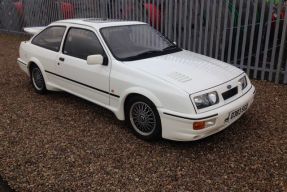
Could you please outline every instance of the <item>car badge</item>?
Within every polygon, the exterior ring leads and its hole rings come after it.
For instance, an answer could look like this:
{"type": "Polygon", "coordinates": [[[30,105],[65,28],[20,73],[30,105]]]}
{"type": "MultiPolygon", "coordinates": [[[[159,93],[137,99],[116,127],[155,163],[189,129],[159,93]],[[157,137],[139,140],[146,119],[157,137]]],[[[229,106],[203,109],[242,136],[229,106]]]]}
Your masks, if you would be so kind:
{"type": "Polygon", "coordinates": [[[227,89],[231,89],[232,87],[233,86],[229,85],[228,84],[227,89]]]}

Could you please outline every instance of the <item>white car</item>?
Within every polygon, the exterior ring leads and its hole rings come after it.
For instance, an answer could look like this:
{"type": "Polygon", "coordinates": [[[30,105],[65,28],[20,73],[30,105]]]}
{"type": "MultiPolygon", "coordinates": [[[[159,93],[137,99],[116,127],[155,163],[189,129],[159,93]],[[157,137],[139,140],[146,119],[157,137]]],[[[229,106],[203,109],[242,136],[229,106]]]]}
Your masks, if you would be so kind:
{"type": "Polygon", "coordinates": [[[254,101],[255,89],[246,75],[242,70],[220,61],[205,56],[181,49],[149,25],[143,22],[127,21],[104,20],[89,18],[91,19],[76,19],[57,21],[46,27],[25,28],[25,30],[35,35],[28,41],[22,42],[20,46],[20,57],[17,61],[21,69],[29,75],[33,86],[38,93],[43,94],[48,90],[55,91],[65,91],[102,106],[112,111],[119,120],[126,120],[136,135],[143,139],[152,140],[163,138],[180,141],[191,141],[201,139],[220,131],[226,128],[242,116],[254,101]]]}

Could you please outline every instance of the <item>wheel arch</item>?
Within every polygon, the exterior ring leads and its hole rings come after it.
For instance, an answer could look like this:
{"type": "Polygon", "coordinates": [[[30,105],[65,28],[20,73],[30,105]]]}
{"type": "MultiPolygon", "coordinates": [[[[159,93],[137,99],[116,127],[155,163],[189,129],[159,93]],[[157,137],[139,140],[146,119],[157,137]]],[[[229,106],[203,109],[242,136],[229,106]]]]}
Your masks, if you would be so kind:
{"type": "Polygon", "coordinates": [[[150,141],[159,139],[162,135],[162,127],[161,118],[158,109],[159,106],[161,106],[160,102],[157,97],[154,96],[156,95],[148,95],[145,93],[132,92],[127,95],[126,96],[124,102],[124,108],[123,106],[125,119],[128,124],[132,129],[135,135],[140,138],[146,140],[150,141]],[[153,128],[147,132],[144,132],[147,130],[141,130],[135,123],[133,119],[135,119],[129,117],[130,113],[128,108],[132,106],[134,102],[136,104],[139,98],[139,101],[143,101],[145,103],[150,107],[153,112],[153,117],[156,121],[153,121],[153,128]],[[129,103],[130,99],[133,101],[129,103]]]}
{"type": "Polygon", "coordinates": [[[30,74],[31,72],[31,68],[34,64],[35,65],[40,68],[41,71],[44,77],[46,83],[46,79],[44,71],[45,73],[45,71],[43,66],[39,60],[35,58],[31,58],[28,63],[27,68],[28,68],[29,76],[32,74],[30,74]]]}
{"type": "Polygon", "coordinates": [[[137,88],[133,88],[128,90],[127,90],[122,98],[120,106],[120,108],[119,112],[117,116],[120,120],[125,120],[125,112],[128,101],[133,97],[137,96],[141,96],[144,97],[152,102],[156,108],[161,107],[162,105],[162,104],[157,96],[150,91],[146,90],[147,89],[137,88]]]}
{"type": "Polygon", "coordinates": [[[53,86],[52,86],[49,84],[47,75],[46,75],[44,66],[42,64],[37,58],[34,57],[30,59],[27,66],[28,70],[28,74],[31,78],[31,68],[34,64],[35,65],[40,69],[44,79],[46,86],[47,90],[55,91],[59,91],[59,89],[58,89],[53,86]]]}

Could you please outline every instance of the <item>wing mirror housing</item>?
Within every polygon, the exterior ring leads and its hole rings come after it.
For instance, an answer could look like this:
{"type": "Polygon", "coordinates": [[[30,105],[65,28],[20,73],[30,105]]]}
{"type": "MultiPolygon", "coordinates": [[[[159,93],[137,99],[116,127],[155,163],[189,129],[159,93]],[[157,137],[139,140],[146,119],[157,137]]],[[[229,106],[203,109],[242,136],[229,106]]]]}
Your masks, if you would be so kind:
{"type": "Polygon", "coordinates": [[[102,55],[98,54],[96,55],[91,55],[87,57],[87,64],[90,65],[102,65],[104,62],[104,57],[102,55]]]}

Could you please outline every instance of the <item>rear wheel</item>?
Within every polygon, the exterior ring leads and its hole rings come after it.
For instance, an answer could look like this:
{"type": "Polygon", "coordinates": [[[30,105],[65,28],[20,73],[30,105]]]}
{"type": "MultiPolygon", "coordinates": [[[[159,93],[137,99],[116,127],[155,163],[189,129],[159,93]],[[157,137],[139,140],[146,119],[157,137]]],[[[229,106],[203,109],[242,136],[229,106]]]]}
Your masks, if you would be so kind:
{"type": "Polygon", "coordinates": [[[160,138],[161,136],[161,124],[160,117],[156,108],[152,102],[146,98],[141,96],[135,96],[129,100],[127,104],[126,115],[126,119],[136,136],[140,137],[141,139],[148,140],[156,140],[160,138]]]}
{"type": "Polygon", "coordinates": [[[31,79],[32,84],[34,88],[37,93],[42,94],[46,93],[47,91],[45,83],[44,78],[41,71],[38,66],[33,66],[31,69],[30,73],[31,79]]]}

